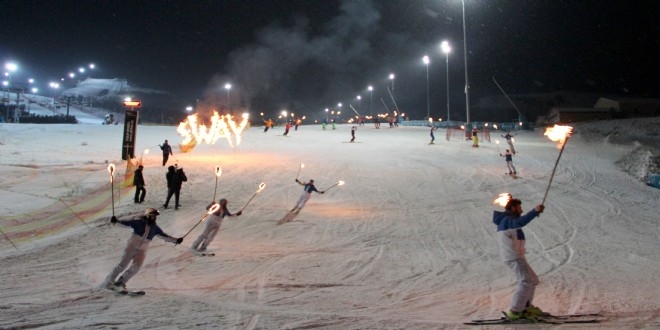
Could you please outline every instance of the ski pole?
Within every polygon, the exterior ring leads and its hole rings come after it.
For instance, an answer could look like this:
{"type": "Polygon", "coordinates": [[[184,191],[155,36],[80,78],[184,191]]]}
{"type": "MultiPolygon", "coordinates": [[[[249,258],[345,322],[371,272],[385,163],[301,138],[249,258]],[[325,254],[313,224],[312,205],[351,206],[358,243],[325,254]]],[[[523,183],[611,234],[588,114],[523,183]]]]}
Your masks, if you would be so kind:
{"type": "Polygon", "coordinates": [[[88,228],[90,228],[77,213],[72,210],[67,203],[66,203],[61,199],[58,200],[63,203],[80,221],[88,228]]]}
{"type": "Polygon", "coordinates": [[[266,184],[262,182],[259,186],[255,193],[253,195],[243,207],[240,211],[241,212],[246,208],[255,196],[265,188],[266,184]]]}
{"type": "Polygon", "coordinates": [[[300,163],[299,169],[296,177],[296,181],[298,179],[301,169],[305,167],[304,163],[300,163]]]}
{"type": "Polygon", "coordinates": [[[341,181],[339,181],[333,185],[326,189],[321,192],[325,193],[328,190],[334,187],[340,185],[338,186],[344,185],[345,182],[340,180],[341,181]]]}
{"type": "Polygon", "coordinates": [[[215,203],[217,190],[218,179],[221,175],[222,174],[222,170],[219,165],[217,166],[216,167],[215,172],[216,178],[215,183],[215,187],[213,200],[215,203]]]}
{"type": "Polygon", "coordinates": [[[110,174],[111,190],[112,210],[112,215],[111,219],[114,223],[117,219],[115,215],[114,204],[114,177],[115,165],[111,163],[108,167],[108,171],[110,174]]]}
{"type": "Polygon", "coordinates": [[[220,208],[220,204],[216,203],[214,203],[209,209],[203,217],[181,238],[184,238],[201,223],[211,214],[215,212],[220,208]]]}
{"type": "Polygon", "coordinates": [[[3,235],[11,244],[17,251],[20,251],[3,231],[0,228],[0,233],[4,234],[3,235]]]}

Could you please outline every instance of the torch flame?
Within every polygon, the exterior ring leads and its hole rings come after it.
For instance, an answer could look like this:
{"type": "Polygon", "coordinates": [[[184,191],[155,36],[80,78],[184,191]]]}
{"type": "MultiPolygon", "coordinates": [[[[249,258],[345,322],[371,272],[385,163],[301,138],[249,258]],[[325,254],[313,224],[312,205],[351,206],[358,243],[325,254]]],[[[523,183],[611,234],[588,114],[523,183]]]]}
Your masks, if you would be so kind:
{"type": "Polygon", "coordinates": [[[495,142],[498,146],[500,142],[499,141],[499,140],[495,140],[495,142]]]}
{"type": "Polygon", "coordinates": [[[214,203],[207,212],[208,216],[209,215],[216,212],[220,207],[220,204],[216,203],[214,203]]]}
{"type": "Polygon", "coordinates": [[[220,177],[222,173],[222,168],[221,170],[220,166],[216,166],[215,175],[218,177],[220,177]]]}
{"type": "Polygon", "coordinates": [[[144,150],[144,154],[148,154],[150,151],[151,150],[147,148],[144,150]]]}
{"type": "Polygon", "coordinates": [[[266,186],[266,184],[262,182],[259,186],[257,191],[255,192],[257,193],[261,192],[266,186]]]}
{"type": "Polygon", "coordinates": [[[572,132],[572,127],[559,125],[555,125],[551,128],[547,128],[544,134],[551,140],[555,142],[559,142],[559,149],[563,145],[572,132]]]}
{"type": "Polygon", "coordinates": [[[336,184],[340,186],[345,184],[345,182],[340,180],[341,181],[336,182],[338,183],[336,184]]]}
{"type": "Polygon", "coordinates": [[[112,164],[109,164],[107,169],[111,176],[114,174],[115,169],[115,165],[111,163],[112,164]]]}
{"type": "Polygon", "coordinates": [[[493,204],[497,204],[501,206],[506,206],[506,205],[509,201],[511,199],[511,195],[508,193],[502,193],[500,194],[499,194],[498,198],[494,200],[493,204]]]}
{"type": "Polygon", "coordinates": [[[213,144],[222,137],[226,138],[230,146],[234,147],[231,135],[235,136],[236,145],[239,145],[241,141],[241,134],[247,125],[249,116],[246,112],[242,116],[243,120],[238,125],[231,115],[224,115],[220,116],[217,111],[213,111],[213,115],[210,119],[211,125],[207,126],[198,122],[198,114],[189,115],[185,121],[179,124],[177,131],[183,138],[180,144],[180,148],[182,152],[187,152],[192,150],[198,143],[205,142],[208,144],[213,144]]]}
{"type": "Polygon", "coordinates": [[[499,127],[495,124],[493,125],[494,129],[497,129],[499,127]]]}
{"type": "Polygon", "coordinates": [[[300,168],[304,168],[305,166],[304,162],[303,164],[302,162],[300,165],[300,168]]]}

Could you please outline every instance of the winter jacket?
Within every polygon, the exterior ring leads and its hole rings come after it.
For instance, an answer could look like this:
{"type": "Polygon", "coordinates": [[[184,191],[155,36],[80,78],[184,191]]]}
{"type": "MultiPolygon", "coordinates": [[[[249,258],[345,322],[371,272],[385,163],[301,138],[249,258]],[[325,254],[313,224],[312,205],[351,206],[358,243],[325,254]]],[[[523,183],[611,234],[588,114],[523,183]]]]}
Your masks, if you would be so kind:
{"type": "Polygon", "coordinates": [[[160,147],[163,153],[163,155],[173,155],[171,147],[169,144],[164,144],[161,146],[160,147]]]}
{"type": "Polygon", "coordinates": [[[502,212],[498,211],[494,211],[493,216],[493,222],[497,227],[497,239],[500,251],[500,254],[502,261],[506,262],[522,258],[524,258],[525,252],[525,236],[522,228],[540,214],[534,209],[533,209],[523,216],[518,216],[508,211],[502,212]]]}
{"type": "Polygon", "coordinates": [[[175,167],[173,166],[169,166],[168,168],[168,172],[166,173],[167,187],[169,189],[170,189],[174,186],[172,186],[173,179],[175,172],[175,167]]]}
{"type": "Polygon", "coordinates": [[[184,172],[182,168],[176,170],[172,177],[171,184],[171,188],[177,190],[181,188],[182,184],[182,182],[186,182],[187,181],[187,177],[184,172]]]}
{"type": "Polygon", "coordinates": [[[132,228],[134,236],[143,237],[145,238],[147,244],[157,235],[164,239],[165,241],[175,243],[177,239],[168,235],[156,224],[148,226],[147,217],[142,215],[136,217],[131,220],[119,220],[118,223],[132,228]],[[146,229],[148,232],[146,236],[144,236],[146,229]]]}
{"type": "Polygon", "coordinates": [[[141,169],[137,169],[136,171],[135,169],[134,176],[133,185],[136,186],[144,186],[145,184],[145,183],[141,169]]]}

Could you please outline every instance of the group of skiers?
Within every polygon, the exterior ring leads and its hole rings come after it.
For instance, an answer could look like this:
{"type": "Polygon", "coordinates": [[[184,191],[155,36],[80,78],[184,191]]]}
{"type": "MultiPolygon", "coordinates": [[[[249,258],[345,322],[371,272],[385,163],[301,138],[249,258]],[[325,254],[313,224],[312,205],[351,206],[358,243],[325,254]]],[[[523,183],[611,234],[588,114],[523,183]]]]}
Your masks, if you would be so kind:
{"type": "MultiPolygon", "coordinates": [[[[497,238],[501,259],[511,270],[516,278],[516,289],[505,318],[514,321],[521,319],[534,319],[548,314],[533,304],[535,289],[539,282],[538,277],[525,258],[525,236],[522,229],[544,211],[544,205],[540,204],[523,216],[522,201],[509,196],[504,212],[493,211],[493,221],[497,228],[497,238]]],[[[153,208],[147,208],[143,215],[135,215],[123,220],[119,220],[113,216],[110,222],[117,223],[133,228],[133,232],[126,245],[123,256],[104,281],[104,287],[117,291],[126,291],[126,283],[141,269],[150,243],[155,236],[160,236],[163,240],[177,244],[183,243],[184,237],[175,238],[165,233],[155,222],[160,212],[153,208]]],[[[242,215],[242,210],[234,214],[228,211],[228,199],[221,198],[218,202],[220,207],[209,215],[205,229],[192,244],[191,249],[197,252],[203,252],[215,238],[225,217],[236,217],[242,215]]],[[[175,195],[175,209],[179,208],[179,194],[182,182],[188,181],[182,169],[170,166],[167,173],[168,189],[167,199],[163,207],[167,208],[170,198],[175,195]]],[[[304,183],[296,178],[295,182],[303,187],[303,192],[290,212],[298,214],[311,197],[313,192],[324,194],[314,186],[314,179],[304,183]]],[[[135,202],[142,203],[146,194],[144,179],[142,173],[143,168],[141,164],[135,172],[134,183],[136,187],[135,202]]],[[[511,148],[499,156],[504,157],[510,174],[517,174],[512,162],[512,156],[515,152],[511,135],[508,131],[503,137],[511,148]]],[[[160,147],[163,151],[163,167],[166,163],[168,156],[172,154],[166,139],[164,145],[160,147]]],[[[353,143],[357,126],[352,126],[351,133],[353,143]]],[[[435,138],[433,134],[436,128],[431,127],[431,145],[435,138]]],[[[209,209],[216,203],[214,201],[205,208],[209,209]]]]}

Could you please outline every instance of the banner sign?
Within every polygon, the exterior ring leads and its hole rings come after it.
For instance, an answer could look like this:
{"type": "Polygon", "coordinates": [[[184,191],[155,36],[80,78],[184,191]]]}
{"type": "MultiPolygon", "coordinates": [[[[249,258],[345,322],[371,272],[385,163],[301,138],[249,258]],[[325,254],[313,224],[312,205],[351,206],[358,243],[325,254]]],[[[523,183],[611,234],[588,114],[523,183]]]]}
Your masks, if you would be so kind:
{"type": "Polygon", "coordinates": [[[125,121],[123,137],[122,150],[122,160],[128,160],[134,158],[135,145],[137,124],[138,118],[138,110],[126,110],[125,117],[125,121]]]}

